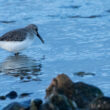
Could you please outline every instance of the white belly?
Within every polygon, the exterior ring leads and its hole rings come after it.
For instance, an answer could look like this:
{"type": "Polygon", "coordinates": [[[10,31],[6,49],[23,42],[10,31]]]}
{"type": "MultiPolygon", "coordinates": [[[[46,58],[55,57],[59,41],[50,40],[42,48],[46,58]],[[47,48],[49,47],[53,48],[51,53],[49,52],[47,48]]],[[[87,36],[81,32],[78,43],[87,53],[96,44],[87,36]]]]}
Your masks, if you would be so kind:
{"type": "Polygon", "coordinates": [[[0,47],[11,52],[17,53],[18,52],[25,49],[31,44],[32,44],[33,40],[31,39],[27,39],[23,41],[0,41],[0,47]]]}

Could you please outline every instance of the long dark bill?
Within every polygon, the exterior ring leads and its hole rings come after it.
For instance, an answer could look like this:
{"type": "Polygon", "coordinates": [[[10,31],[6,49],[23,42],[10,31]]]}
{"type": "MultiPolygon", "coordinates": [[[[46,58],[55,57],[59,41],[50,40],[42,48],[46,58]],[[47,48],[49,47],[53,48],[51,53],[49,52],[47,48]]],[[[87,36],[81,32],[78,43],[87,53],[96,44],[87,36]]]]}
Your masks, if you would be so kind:
{"type": "Polygon", "coordinates": [[[37,35],[39,39],[40,39],[43,44],[44,42],[44,41],[41,36],[40,36],[38,32],[37,31],[37,35]]]}

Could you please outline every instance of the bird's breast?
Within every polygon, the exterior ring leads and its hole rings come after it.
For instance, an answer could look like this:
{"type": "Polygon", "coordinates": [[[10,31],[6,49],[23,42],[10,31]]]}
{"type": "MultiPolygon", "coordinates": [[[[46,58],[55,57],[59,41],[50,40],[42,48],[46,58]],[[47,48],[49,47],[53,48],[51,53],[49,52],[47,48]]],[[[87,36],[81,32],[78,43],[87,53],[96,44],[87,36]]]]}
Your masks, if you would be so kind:
{"type": "Polygon", "coordinates": [[[34,39],[30,39],[28,38],[22,41],[0,41],[0,47],[4,49],[15,53],[25,49],[26,48],[30,45],[32,44],[33,40],[34,39]]]}

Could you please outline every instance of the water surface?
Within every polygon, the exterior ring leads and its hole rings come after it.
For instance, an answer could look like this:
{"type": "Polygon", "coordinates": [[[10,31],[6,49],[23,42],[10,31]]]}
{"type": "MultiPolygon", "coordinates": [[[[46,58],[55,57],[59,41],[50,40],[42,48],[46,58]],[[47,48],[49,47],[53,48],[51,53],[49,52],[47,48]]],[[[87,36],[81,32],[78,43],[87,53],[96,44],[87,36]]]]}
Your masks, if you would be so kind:
{"type": "Polygon", "coordinates": [[[21,52],[21,56],[15,57],[13,54],[1,49],[0,50],[0,95],[4,95],[13,90],[18,92],[18,94],[25,92],[34,93],[27,97],[22,99],[18,98],[14,100],[8,99],[4,101],[0,101],[0,108],[11,102],[25,100],[37,97],[43,99],[45,95],[45,90],[51,81],[54,76],[55,78],[58,74],[63,73],[67,74],[74,82],[78,81],[82,81],[87,83],[92,84],[98,87],[103,91],[106,96],[110,96],[110,46],[110,1],[108,0],[105,1],[101,0],[83,1],[85,0],[60,0],[62,1],[56,0],[33,0],[35,1],[29,0],[10,0],[6,1],[2,0],[0,2],[0,35],[4,34],[4,33],[13,29],[20,28],[32,23],[36,24],[39,28],[39,32],[45,41],[45,44],[41,44],[41,43],[37,37],[33,45],[26,50],[21,52]],[[86,75],[82,77],[73,74],[80,71],[95,73],[95,76],[90,75],[86,75]]]}

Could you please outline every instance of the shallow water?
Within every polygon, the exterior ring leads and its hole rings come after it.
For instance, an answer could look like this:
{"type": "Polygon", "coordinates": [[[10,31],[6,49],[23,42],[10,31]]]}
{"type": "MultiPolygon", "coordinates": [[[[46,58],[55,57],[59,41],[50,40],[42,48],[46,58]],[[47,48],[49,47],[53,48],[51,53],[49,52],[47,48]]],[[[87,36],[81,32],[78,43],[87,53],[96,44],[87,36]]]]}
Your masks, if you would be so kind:
{"type": "Polygon", "coordinates": [[[51,81],[53,77],[57,76],[60,73],[66,73],[74,81],[83,81],[89,84],[92,84],[98,87],[103,91],[106,96],[110,96],[110,46],[110,10],[109,5],[110,7],[110,1],[108,0],[105,1],[101,0],[83,1],[85,0],[44,0],[46,1],[40,0],[18,0],[20,1],[14,0],[8,0],[7,2],[4,0],[0,0],[0,35],[1,35],[10,30],[22,27],[32,23],[36,24],[39,28],[39,32],[45,41],[45,44],[41,44],[41,43],[37,37],[33,45],[26,50],[22,51],[20,56],[16,57],[13,54],[1,49],[0,50],[0,95],[4,95],[13,90],[18,92],[20,94],[24,92],[33,93],[29,97],[23,98],[18,98],[14,100],[7,99],[4,101],[0,101],[0,108],[11,102],[25,100],[33,98],[44,98],[45,94],[45,90],[51,81]],[[93,73],[96,75],[86,75],[82,77],[73,74],[80,71],[93,73]]]}

